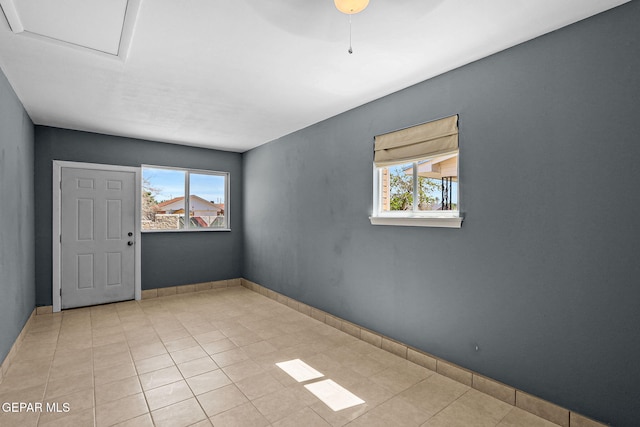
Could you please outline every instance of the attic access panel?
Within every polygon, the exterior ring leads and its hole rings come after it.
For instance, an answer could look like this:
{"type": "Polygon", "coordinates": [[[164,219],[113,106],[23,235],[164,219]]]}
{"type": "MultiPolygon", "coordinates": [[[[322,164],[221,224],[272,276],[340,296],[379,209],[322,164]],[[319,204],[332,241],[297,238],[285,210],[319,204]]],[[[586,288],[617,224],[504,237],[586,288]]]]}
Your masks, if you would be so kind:
{"type": "Polygon", "coordinates": [[[13,32],[17,34],[23,34],[78,46],[116,56],[122,53],[122,47],[127,41],[122,39],[127,36],[127,13],[133,13],[128,8],[132,8],[134,1],[122,0],[0,0],[4,14],[13,32]]]}

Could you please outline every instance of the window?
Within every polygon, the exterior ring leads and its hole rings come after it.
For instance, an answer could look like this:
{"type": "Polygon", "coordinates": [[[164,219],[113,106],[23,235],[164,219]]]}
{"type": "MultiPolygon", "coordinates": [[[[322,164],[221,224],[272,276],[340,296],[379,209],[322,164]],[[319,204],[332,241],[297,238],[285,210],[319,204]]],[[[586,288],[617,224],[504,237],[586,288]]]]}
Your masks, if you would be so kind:
{"type": "Polygon", "coordinates": [[[458,139],[458,115],[376,137],[374,161],[374,208],[371,223],[375,225],[404,225],[415,226],[460,227],[462,220],[459,208],[458,162],[459,158],[458,139]]]}
{"type": "Polygon", "coordinates": [[[228,203],[229,174],[224,172],[204,171],[152,166],[142,166],[142,231],[194,231],[229,230],[228,203]]]}

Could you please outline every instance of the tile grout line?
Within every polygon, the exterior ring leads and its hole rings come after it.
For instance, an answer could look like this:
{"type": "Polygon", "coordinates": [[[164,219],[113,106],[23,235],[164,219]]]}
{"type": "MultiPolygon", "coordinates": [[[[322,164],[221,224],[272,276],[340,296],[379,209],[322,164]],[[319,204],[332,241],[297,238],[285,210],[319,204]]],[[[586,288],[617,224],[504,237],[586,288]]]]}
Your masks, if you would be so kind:
{"type": "MultiPolygon", "coordinates": [[[[484,378],[496,384],[503,384],[495,380],[442,359],[436,357],[391,338],[333,315],[284,295],[249,280],[241,278],[241,286],[249,290],[264,296],[303,314],[320,321],[339,330],[347,333],[365,342],[367,342],[388,352],[425,368],[432,370],[431,368],[420,364],[408,358],[408,352],[411,350],[427,357],[434,358],[436,362],[436,368],[435,372],[468,386],[492,397],[497,398],[497,397],[477,388],[473,387],[473,377],[476,376],[484,378]],[[465,383],[458,379],[437,371],[438,362],[449,365],[456,370],[460,370],[471,374],[471,385],[465,383]],[[343,328],[345,324],[349,326],[353,326],[361,331],[366,331],[371,334],[381,337],[382,346],[379,346],[363,339],[360,332],[357,336],[344,330],[343,328]],[[406,348],[403,355],[392,351],[394,343],[406,348]],[[313,310],[319,312],[324,321],[313,316],[313,310]],[[300,309],[301,305],[310,308],[309,313],[305,310],[300,309]],[[384,343],[386,339],[390,343],[385,348],[384,343]]],[[[551,402],[535,397],[548,405],[552,405],[560,408],[567,412],[567,417],[568,421],[567,426],[571,427],[572,414],[585,418],[593,422],[595,425],[604,427],[606,424],[593,420],[576,412],[563,408],[551,402]]],[[[530,411],[517,405],[517,398],[512,405],[514,408],[518,408],[556,424],[555,422],[545,417],[541,414],[530,411]]],[[[518,392],[526,394],[527,393],[504,384],[505,387],[512,389],[517,397],[518,392]]]]}
{"type": "MultiPolygon", "coordinates": [[[[425,423],[428,421],[433,419],[439,414],[445,410],[453,404],[458,401],[472,389],[470,386],[468,390],[467,390],[446,406],[441,409],[428,418],[425,422],[425,423]]],[[[500,423],[499,422],[495,424],[497,425],[496,426],[500,423]]]]}
{"type": "MultiPolygon", "coordinates": [[[[172,359],[182,378],[193,395],[193,397],[202,411],[205,416],[205,420],[209,420],[210,418],[202,404],[198,398],[195,392],[188,383],[187,379],[182,372],[178,367],[178,364],[171,354],[167,349],[169,356],[172,359]]],[[[184,329],[188,331],[190,337],[193,338],[193,335],[185,326],[180,319],[176,319],[184,329]]],[[[209,354],[203,349],[201,345],[198,341],[194,339],[196,341],[198,348],[202,349],[206,353],[209,358],[213,360],[209,354]]],[[[191,424],[192,425],[196,424],[204,420],[201,420],[191,424]]],[[[166,349],[166,346],[163,340],[163,346],[164,344],[166,349]]],[[[218,369],[223,370],[219,367],[218,365],[218,369]]],[[[222,371],[225,376],[227,375],[222,371]]],[[[182,401],[189,400],[186,399],[182,401]]]]}
{"type": "MultiPolygon", "coordinates": [[[[49,387],[49,383],[53,369],[53,362],[58,348],[58,344],[60,337],[60,333],[61,325],[59,326],[57,335],[56,340],[56,347],[54,352],[49,363],[49,368],[45,385],[42,396],[42,403],[44,404],[47,391],[49,387]]],[[[42,411],[38,415],[36,422],[36,426],[40,424],[40,420],[42,416],[42,411]]],[[[29,329],[32,327],[30,325],[29,329]]],[[[27,329],[27,333],[29,332],[27,329]]]]}
{"type": "MultiPolygon", "coordinates": [[[[553,421],[541,413],[537,408],[531,409],[518,405],[517,398],[518,394],[526,395],[546,405],[552,405],[565,412],[567,416],[567,426],[576,425],[583,425],[581,419],[585,419],[590,424],[604,426],[604,424],[594,421],[575,412],[563,408],[482,375],[436,357],[398,341],[333,315],[242,278],[191,285],[174,286],[169,294],[161,296],[159,290],[147,290],[148,297],[144,299],[159,299],[163,296],[171,297],[182,294],[195,293],[210,290],[221,290],[240,286],[312,318],[372,345],[413,363],[445,376],[479,391],[532,414],[553,421]],[[502,397],[508,390],[512,391],[515,399],[506,400],[502,397]],[[449,373],[441,372],[438,364],[448,365],[449,373]],[[476,378],[483,379],[476,387],[476,378]],[[430,366],[435,363],[435,369],[430,366]],[[468,376],[471,384],[467,383],[468,376]]],[[[51,314],[44,308],[41,313],[36,308],[26,323],[25,327],[12,347],[13,352],[16,344],[21,345],[26,331],[31,325],[36,314],[51,314]]],[[[93,325],[91,350],[94,388],[94,419],[97,423],[97,403],[95,393],[95,366],[93,359],[93,325]]],[[[146,319],[150,319],[148,312],[142,308],[141,301],[135,301],[136,305],[142,312],[146,319]]],[[[62,321],[58,331],[58,340],[62,329],[62,321]]],[[[157,335],[156,324],[150,323],[157,335]]],[[[89,313],[92,319],[94,314],[90,309],[89,313]]],[[[161,338],[165,351],[169,352],[161,338]]],[[[45,392],[48,387],[49,378],[48,376],[45,392]]],[[[151,411],[144,395],[148,410],[151,411]]],[[[184,328],[184,323],[176,318],[184,328]]],[[[126,339],[130,351],[130,341],[126,339]]],[[[182,378],[186,381],[181,371],[182,378]]],[[[4,370],[8,369],[3,365],[4,370]]]]}
{"type": "Polygon", "coordinates": [[[503,420],[513,412],[516,408],[514,405],[503,417],[498,420],[497,425],[498,425],[503,422],[503,420]]]}
{"type": "MultiPolygon", "coordinates": [[[[131,352],[131,348],[129,340],[126,335],[126,333],[123,328],[123,333],[131,361],[132,364],[136,373],[136,378],[141,391],[145,401],[148,411],[149,417],[151,420],[153,425],[155,426],[155,422],[152,416],[150,406],[140,380],[140,375],[139,373],[131,352]]],[[[136,306],[138,306],[143,313],[146,319],[146,314],[142,309],[142,307],[139,307],[138,301],[136,301],[136,306]]],[[[119,313],[116,309],[116,314],[117,314],[120,322],[122,325],[122,320],[119,313]]],[[[97,415],[95,421],[97,427],[97,415]]],[[[95,406],[97,409],[97,400],[95,406]]],[[[130,420],[125,420],[121,422],[129,421],[130,420]]],[[[95,385],[94,387],[94,395],[95,393],[95,385]]],[[[137,417],[133,417],[132,419],[137,417]]]]}
{"type": "MultiPolygon", "coordinates": [[[[377,406],[391,399],[396,395],[400,393],[396,393],[393,395],[381,402],[378,402],[377,406]]],[[[315,413],[321,417],[321,418],[326,420],[323,416],[314,410],[314,414],[315,413]]],[[[246,398],[247,397],[242,390],[240,390],[243,394],[246,398]]],[[[468,389],[464,394],[468,393],[468,389]]],[[[254,404],[253,407],[257,409],[254,404]]],[[[223,411],[222,413],[226,412],[227,411],[223,411]]],[[[227,337],[228,339],[228,335],[226,335],[227,337]]],[[[471,389],[469,386],[469,390],[471,389]]],[[[459,399],[461,396],[458,397],[458,398],[459,399]]],[[[315,319],[316,321],[318,320],[316,319],[315,319]]],[[[181,325],[184,326],[184,324],[181,325]]],[[[251,402],[250,399],[249,402],[251,402]]],[[[312,408],[311,408],[312,410],[314,409],[312,408]]],[[[293,307],[288,307],[291,308],[293,307]]],[[[294,311],[296,311],[295,309],[294,311]]],[[[312,380],[311,382],[313,382],[312,380]]],[[[259,410],[258,412],[260,412],[259,410]]],[[[224,373],[224,370],[223,371],[224,373]]]]}
{"type": "MultiPolygon", "coordinates": [[[[168,355],[171,359],[174,365],[180,374],[183,379],[179,381],[184,381],[187,386],[192,394],[193,397],[205,416],[205,420],[207,420],[210,418],[201,403],[192,387],[188,382],[187,379],[178,367],[178,363],[171,354],[164,341],[160,336],[156,327],[150,319],[149,320],[156,334],[159,338],[168,355]]],[[[147,398],[145,391],[141,383],[141,388],[145,397],[145,401],[147,402],[147,406],[149,410],[149,414],[153,424],[156,425],[155,419],[153,417],[151,409],[149,404],[147,398]]],[[[190,398],[168,404],[160,408],[156,408],[155,410],[159,410],[170,406],[179,403],[189,400],[190,398]]],[[[189,336],[193,338],[193,334],[187,329],[182,321],[176,318],[175,320],[189,333],[189,336]]],[[[200,347],[207,355],[211,360],[213,360],[209,354],[204,350],[199,342],[195,340],[199,349],[200,347]]],[[[226,374],[219,365],[217,369],[219,369],[226,377],[226,374]]],[[[201,420],[191,425],[204,421],[204,420],[201,420]]],[[[145,315],[148,319],[148,316],[145,312],[145,315]]],[[[170,297],[173,295],[167,295],[170,297]]],[[[159,386],[158,388],[163,386],[159,386]]],[[[135,361],[134,366],[135,368],[135,361]]],[[[137,367],[136,370],[137,373],[137,367]]],[[[139,375],[138,378],[139,381],[139,375]]]]}
{"type": "Polygon", "coordinates": [[[93,314],[91,310],[89,310],[89,317],[91,329],[91,353],[90,351],[91,357],[92,375],[93,391],[92,389],[93,395],[93,421],[94,427],[98,427],[97,424],[98,423],[97,416],[97,401],[96,390],[95,371],[96,373],[95,366],[94,350],[93,341],[93,322],[92,320],[93,314]]]}

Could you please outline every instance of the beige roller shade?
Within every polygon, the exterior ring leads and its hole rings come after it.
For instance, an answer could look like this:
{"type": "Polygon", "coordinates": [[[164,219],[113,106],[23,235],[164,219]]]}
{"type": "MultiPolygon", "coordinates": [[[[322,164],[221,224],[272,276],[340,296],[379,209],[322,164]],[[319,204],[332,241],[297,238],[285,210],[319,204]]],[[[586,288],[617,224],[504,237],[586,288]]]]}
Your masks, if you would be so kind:
{"type": "Polygon", "coordinates": [[[449,117],[378,136],[375,137],[374,161],[377,166],[384,166],[389,164],[416,160],[452,152],[458,149],[458,115],[449,117]]]}

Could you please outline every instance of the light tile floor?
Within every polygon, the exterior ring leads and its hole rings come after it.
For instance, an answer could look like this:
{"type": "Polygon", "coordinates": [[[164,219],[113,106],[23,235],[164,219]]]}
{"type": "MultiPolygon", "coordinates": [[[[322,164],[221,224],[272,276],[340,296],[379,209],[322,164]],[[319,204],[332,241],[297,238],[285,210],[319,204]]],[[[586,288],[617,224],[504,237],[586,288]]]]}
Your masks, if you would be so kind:
{"type": "Polygon", "coordinates": [[[44,403],[42,412],[6,412],[0,408],[0,426],[171,426],[306,426],[450,426],[551,427],[555,425],[357,339],[245,288],[231,288],[70,310],[61,313],[36,316],[13,363],[0,386],[0,402],[44,403]],[[335,412],[274,364],[298,358],[364,400],[364,404],[335,412]]]}

